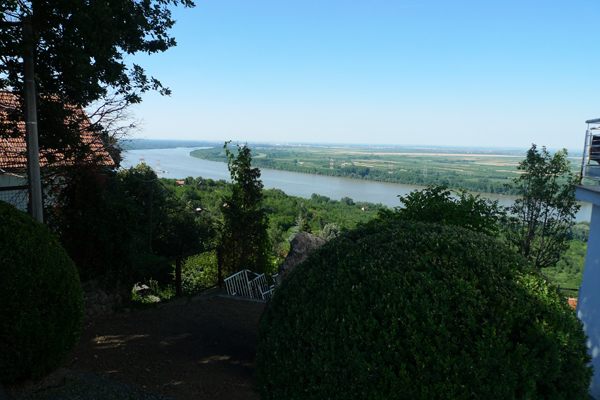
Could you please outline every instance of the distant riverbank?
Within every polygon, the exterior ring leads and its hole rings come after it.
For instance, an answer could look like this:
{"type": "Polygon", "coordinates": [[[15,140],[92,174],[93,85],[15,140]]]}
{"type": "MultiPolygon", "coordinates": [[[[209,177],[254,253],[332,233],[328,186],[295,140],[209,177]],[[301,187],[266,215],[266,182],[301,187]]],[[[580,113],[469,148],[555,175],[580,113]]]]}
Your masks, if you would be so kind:
{"type": "MultiPolygon", "coordinates": [[[[415,190],[421,190],[424,186],[408,185],[308,174],[261,168],[261,178],[266,189],[274,188],[283,190],[287,194],[304,198],[309,198],[315,193],[338,200],[344,197],[349,197],[356,201],[380,203],[389,207],[400,206],[398,195],[405,196],[415,190]]],[[[199,148],[156,149],[131,150],[124,153],[124,160],[122,164],[124,168],[137,165],[143,158],[146,163],[154,169],[167,171],[158,175],[161,177],[175,179],[183,179],[190,176],[195,178],[199,176],[216,180],[223,179],[229,181],[230,175],[225,162],[208,161],[190,156],[190,152],[199,148]]],[[[501,206],[510,206],[518,197],[488,193],[481,196],[494,200],[498,200],[501,206]]],[[[591,204],[582,202],[582,208],[577,216],[577,221],[589,221],[591,217],[591,204]]]]}
{"type": "MultiPolygon", "coordinates": [[[[277,146],[256,144],[252,145],[253,165],[262,168],[371,181],[420,186],[445,185],[453,189],[465,189],[473,192],[509,195],[515,195],[517,191],[507,186],[519,173],[517,167],[526,155],[517,151],[502,152],[489,150],[449,151],[439,149],[428,151],[405,148],[385,148],[306,146],[277,146]]],[[[220,147],[193,151],[191,155],[205,160],[227,162],[225,150],[220,147]]]]}

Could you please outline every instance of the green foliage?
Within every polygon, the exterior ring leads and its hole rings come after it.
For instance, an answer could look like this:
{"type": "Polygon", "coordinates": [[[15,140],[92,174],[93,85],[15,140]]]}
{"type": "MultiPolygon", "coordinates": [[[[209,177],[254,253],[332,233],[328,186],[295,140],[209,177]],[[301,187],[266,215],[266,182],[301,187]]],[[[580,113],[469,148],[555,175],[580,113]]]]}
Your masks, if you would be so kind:
{"type": "Polygon", "coordinates": [[[435,223],[443,225],[453,225],[494,236],[499,234],[499,222],[504,213],[498,202],[483,198],[479,195],[474,196],[464,190],[451,190],[445,186],[430,186],[425,189],[412,191],[406,197],[398,196],[403,206],[397,207],[393,210],[381,209],[378,214],[379,219],[389,219],[412,220],[435,223]]]}
{"type": "Polygon", "coordinates": [[[308,223],[308,222],[307,218],[302,218],[300,227],[300,231],[303,232],[311,233],[313,231],[308,223]]]}
{"type": "Polygon", "coordinates": [[[350,206],[355,205],[354,200],[348,197],[342,197],[339,202],[350,206]]]}
{"type": "Polygon", "coordinates": [[[266,272],[269,268],[269,261],[270,243],[267,232],[269,226],[268,217],[262,203],[264,196],[262,191],[263,185],[260,179],[260,170],[251,166],[252,158],[249,146],[238,146],[237,155],[235,155],[227,149],[228,142],[224,144],[229,162],[228,166],[233,182],[231,194],[223,197],[220,209],[222,217],[222,227],[219,234],[219,242],[223,249],[223,271],[227,274],[231,274],[243,269],[249,269],[256,272],[266,272]]]}
{"type": "Polygon", "coordinates": [[[202,250],[206,242],[211,240],[215,233],[209,216],[193,212],[191,206],[185,203],[161,183],[153,169],[145,164],[141,164],[119,172],[118,177],[125,193],[138,206],[138,224],[147,233],[151,229],[151,249],[160,256],[171,257],[202,250]]]}
{"type": "Polygon", "coordinates": [[[334,223],[330,223],[330,224],[325,225],[322,231],[320,236],[326,240],[328,241],[333,239],[338,236],[339,236],[340,232],[340,229],[338,225],[334,223]]]}
{"type": "MultiPolygon", "coordinates": [[[[81,128],[87,126],[83,119],[73,118],[75,109],[64,105],[88,106],[96,101],[109,102],[112,94],[122,97],[125,104],[141,102],[141,94],[149,90],[156,90],[163,94],[171,93],[156,78],[147,76],[143,68],[136,64],[127,65],[124,56],[141,52],[151,54],[165,51],[176,44],[169,32],[175,22],[172,18],[170,8],[174,5],[195,6],[191,0],[123,0],[101,1],[65,0],[0,1],[1,21],[21,20],[28,15],[32,18],[35,52],[35,76],[38,98],[38,120],[40,136],[40,148],[55,149],[70,156],[79,150],[88,153],[90,148],[82,145],[79,134],[81,128]]],[[[0,31],[1,50],[0,65],[0,89],[23,93],[22,37],[21,28],[4,26],[0,31]]],[[[10,132],[23,121],[24,112],[2,115],[8,124],[0,124],[0,128],[10,132]]]]}
{"type": "Polygon", "coordinates": [[[55,189],[56,193],[47,214],[49,225],[59,235],[61,243],[75,263],[83,280],[124,277],[144,249],[143,232],[138,224],[137,216],[139,211],[134,202],[123,193],[119,184],[110,173],[92,165],[79,165],[66,171],[64,183],[55,189]]]}
{"type": "MultiPolygon", "coordinates": [[[[567,251],[562,256],[559,262],[555,265],[541,269],[541,272],[554,284],[559,287],[564,288],[576,289],[581,285],[586,255],[587,243],[581,241],[571,240],[567,251]]],[[[578,297],[578,292],[565,290],[562,292],[569,297],[578,297]]]]}
{"type": "Polygon", "coordinates": [[[557,289],[529,267],[527,261],[492,237],[454,226],[390,220],[359,228],[329,242],[296,268],[276,291],[260,327],[260,342],[257,350],[255,386],[262,399],[563,399],[586,399],[592,373],[582,325],[557,289]]]}
{"type": "Polygon", "coordinates": [[[132,289],[131,294],[131,305],[138,309],[144,309],[154,307],[160,303],[167,302],[175,298],[176,294],[175,284],[162,284],[158,281],[150,278],[144,281],[144,284],[149,288],[142,292],[132,289]]]}
{"type": "Polygon", "coordinates": [[[212,251],[193,256],[185,260],[182,266],[182,290],[184,294],[191,294],[207,288],[212,287],[218,284],[218,265],[216,252],[212,251]]]}
{"type": "MultiPolygon", "coordinates": [[[[312,232],[316,233],[323,230],[327,224],[336,224],[339,228],[339,232],[354,228],[358,224],[367,222],[375,217],[377,210],[385,207],[380,204],[375,204],[367,202],[359,202],[352,206],[315,194],[309,200],[289,195],[278,189],[262,189],[263,196],[261,203],[269,220],[268,236],[271,244],[271,249],[269,253],[270,269],[276,269],[286,256],[283,252],[289,250],[289,243],[286,239],[293,238],[293,233],[299,231],[298,216],[302,215],[306,220],[312,232]]],[[[210,215],[216,219],[221,218],[221,208],[223,204],[223,197],[231,196],[233,184],[223,180],[215,181],[211,179],[205,179],[199,176],[195,178],[189,177],[182,188],[172,179],[159,179],[168,189],[189,203],[192,208],[201,208],[203,215],[210,215]]]]}
{"type": "Polygon", "coordinates": [[[8,203],[0,202],[0,258],[2,266],[0,270],[0,281],[3,285],[0,295],[0,382],[12,382],[19,379],[39,377],[59,367],[69,352],[77,343],[81,334],[84,315],[83,297],[78,274],[74,264],[55,238],[51,235],[47,228],[8,203]]]}
{"type": "Polygon", "coordinates": [[[579,222],[571,227],[571,231],[569,235],[570,239],[586,242],[588,241],[590,228],[590,222],[583,221],[579,222]]]}
{"type": "Polygon", "coordinates": [[[311,196],[311,200],[316,203],[326,203],[330,201],[330,198],[326,196],[319,195],[315,193],[314,192],[311,196]]]}
{"type": "Polygon", "coordinates": [[[184,203],[161,184],[153,170],[144,163],[115,174],[92,165],[79,165],[68,170],[64,184],[56,188],[58,193],[49,214],[49,222],[55,232],[59,233],[61,242],[77,266],[82,279],[101,279],[111,282],[118,280],[132,283],[152,277],[156,279],[168,277],[170,271],[167,266],[160,270],[140,270],[139,266],[156,261],[161,257],[171,257],[202,250],[214,236],[213,223],[208,215],[194,213],[189,205],[184,203]]]}
{"type": "Polygon", "coordinates": [[[508,186],[515,189],[520,197],[508,210],[514,217],[507,219],[505,233],[507,243],[524,257],[532,261],[536,268],[546,268],[556,265],[562,255],[568,248],[567,242],[575,216],[580,207],[575,201],[575,184],[577,180],[569,167],[568,154],[566,148],[552,155],[543,146],[540,152],[534,143],[528,151],[525,159],[517,166],[523,173],[508,186]]]}

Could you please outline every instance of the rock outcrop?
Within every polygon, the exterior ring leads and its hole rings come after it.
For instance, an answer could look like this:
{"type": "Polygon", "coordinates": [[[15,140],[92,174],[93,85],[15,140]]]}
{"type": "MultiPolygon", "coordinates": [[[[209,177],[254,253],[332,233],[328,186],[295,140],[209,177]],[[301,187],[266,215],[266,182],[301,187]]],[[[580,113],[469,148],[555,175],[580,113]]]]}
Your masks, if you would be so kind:
{"type": "Polygon", "coordinates": [[[306,259],[309,255],[327,242],[325,239],[310,233],[300,232],[292,241],[290,244],[290,250],[288,255],[284,261],[280,266],[278,272],[277,281],[275,287],[277,288],[283,280],[295,267],[306,259]]]}

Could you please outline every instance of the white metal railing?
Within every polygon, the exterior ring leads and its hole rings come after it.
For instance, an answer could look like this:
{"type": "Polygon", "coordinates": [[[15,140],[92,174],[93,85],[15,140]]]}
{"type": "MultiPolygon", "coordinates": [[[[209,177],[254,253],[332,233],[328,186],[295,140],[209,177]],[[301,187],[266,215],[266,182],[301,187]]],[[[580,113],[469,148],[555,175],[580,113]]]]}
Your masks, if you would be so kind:
{"type": "Polygon", "coordinates": [[[254,280],[251,281],[251,287],[254,293],[253,294],[258,298],[266,299],[271,297],[271,291],[268,286],[266,279],[265,274],[262,274],[257,276],[254,280]]]}
{"type": "Polygon", "coordinates": [[[274,289],[268,286],[265,274],[257,274],[249,270],[243,270],[230,276],[224,280],[228,294],[233,295],[251,298],[266,299],[270,298],[274,289]]]}
{"type": "Polygon", "coordinates": [[[600,181],[600,118],[586,121],[587,126],[583,151],[581,171],[581,181],[583,178],[596,181],[600,181]]]}

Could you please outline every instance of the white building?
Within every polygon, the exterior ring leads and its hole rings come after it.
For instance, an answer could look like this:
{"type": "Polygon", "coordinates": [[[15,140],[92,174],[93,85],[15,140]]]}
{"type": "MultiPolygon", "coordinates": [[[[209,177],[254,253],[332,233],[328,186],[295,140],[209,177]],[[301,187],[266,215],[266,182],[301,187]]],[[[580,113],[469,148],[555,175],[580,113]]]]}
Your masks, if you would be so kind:
{"type": "Polygon", "coordinates": [[[587,126],[585,143],[582,164],[580,185],[576,187],[576,200],[592,203],[592,215],[584,270],[582,283],[580,287],[576,312],[578,316],[584,325],[584,329],[588,337],[587,345],[592,357],[592,363],[595,372],[591,382],[589,394],[596,399],[600,399],[600,187],[598,183],[600,179],[600,119],[586,120],[587,126]]]}

